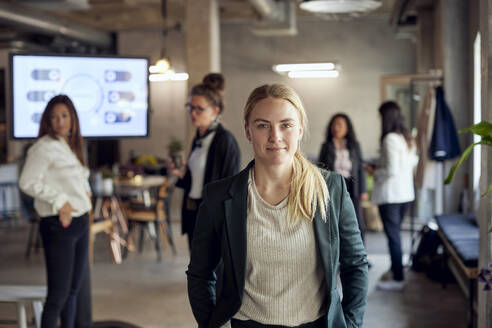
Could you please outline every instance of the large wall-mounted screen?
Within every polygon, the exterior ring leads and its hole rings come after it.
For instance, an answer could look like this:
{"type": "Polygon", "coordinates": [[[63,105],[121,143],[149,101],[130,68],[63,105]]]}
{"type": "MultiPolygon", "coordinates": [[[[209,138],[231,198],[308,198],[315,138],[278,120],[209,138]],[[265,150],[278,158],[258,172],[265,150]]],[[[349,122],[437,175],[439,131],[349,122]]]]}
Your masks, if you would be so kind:
{"type": "Polygon", "coordinates": [[[79,117],[83,137],[100,138],[139,137],[148,136],[149,100],[148,75],[148,60],[144,58],[72,56],[58,55],[43,55],[11,54],[11,111],[12,137],[16,139],[31,138],[37,137],[42,113],[48,101],[57,94],[66,94],[72,99],[79,117]]]}

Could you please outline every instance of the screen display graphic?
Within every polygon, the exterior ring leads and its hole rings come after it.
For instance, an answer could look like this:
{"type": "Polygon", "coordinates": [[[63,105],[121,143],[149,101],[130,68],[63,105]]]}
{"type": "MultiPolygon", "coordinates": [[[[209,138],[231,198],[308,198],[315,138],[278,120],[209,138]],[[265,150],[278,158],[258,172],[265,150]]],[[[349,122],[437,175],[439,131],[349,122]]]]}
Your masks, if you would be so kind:
{"type": "Polygon", "coordinates": [[[23,55],[15,54],[11,56],[12,100],[12,133],[14,138],[37,138],[42,113],[48,101],[57,94],[66,94],[72,99],[79,117],[83,137],[103,137],[110,138],[148,136],[148,115],[149,111],[148,96],[148,60],[144,58],[55,56],[33,55],[23,55]]]}

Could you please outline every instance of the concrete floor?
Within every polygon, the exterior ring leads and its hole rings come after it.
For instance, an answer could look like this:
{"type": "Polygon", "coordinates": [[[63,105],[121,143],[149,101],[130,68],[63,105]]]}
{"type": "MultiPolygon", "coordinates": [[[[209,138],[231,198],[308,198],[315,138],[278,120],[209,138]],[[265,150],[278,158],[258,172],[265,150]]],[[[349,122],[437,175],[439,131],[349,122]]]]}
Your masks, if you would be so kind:
{"type": "MultiPolygon", "coordinates": [[[[99,235],[95,243],[95,258],[92,270],[93,308],[94,320],[116,320],[129,322],[144,328],[164,327],[169,328],[196,327],[187,299],[185,271],[188,261],[188,255],[186,239],[179,235],[179,226],[175,223],[173,227],[179,254],[173,256],[169,248],[165,249],[162,263],[157,263],[154,250],[151,243],[147,243],[143,254],[133,253],[120,265],[114,264],[111,259],[105,236],[99,235]]],[[[466,327],[466,301],[457,284],[448,285],[447,289],[442,289],[440,285],[428,279],[424,274],[407,271],[407,287],[404,292],[384,292],[374,289],[378,279],[389,267],[385,236],[381,233],[367,233],[367,243],[369,258],[373,265],[370,271],[370,287],[364,327],[390,328],[431,328],[466,327]]],[[[32,254],[28,261],[24,257],[27,235],[27,228],[24,224],[12,227],[0,226],[0,284],[44,284],[45,276],[42,250],[37,254],[32,254]]],[[[0,302],[0,327],[16,327],[5,323],[16,319],[15,305],[0,302]]],[[[407,233],[403,244],[409,245],[407,233]]]]}

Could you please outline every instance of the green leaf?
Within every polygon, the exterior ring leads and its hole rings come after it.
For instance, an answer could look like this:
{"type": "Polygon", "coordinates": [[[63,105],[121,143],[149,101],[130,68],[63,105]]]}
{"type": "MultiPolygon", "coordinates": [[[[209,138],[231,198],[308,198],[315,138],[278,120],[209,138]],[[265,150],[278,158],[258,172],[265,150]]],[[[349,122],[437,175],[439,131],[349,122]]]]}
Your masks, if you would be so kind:
{"type": "Polygon", "coordinates": [[[483,140],[480,141],[472,144],[468,146],[461,156],[459,160],[453,165],[447,177],[443,183],[447,184],[451,183],[457,170],[462,164],[469,156],[474,146],[480,144],[484,144],[483,140]]]}
{"type": "Polygon", "coordinates": [[[488,193],[492,191],[492,185],[491,183],[488,187],[488,188],[485,193],[484,192],[481,196],[483,197],[488,194],[488,193]]]}
{"type": "Polygon", "coordinates": [[[486,121],[480,121],[482,122],[473,125],[467,128],[463,129],[460,130],[459,133],[464,133],[469,131],[484,138],[485,137],[491,137],[492,139],[492,123],[490,123],[486,121]]]}
{"type": "Polygon", "coordinates": [[[484,137],[482,137],[482,139],[484,142],[484,144],[491,146],[492,146],[492,137],[486,136],[484,137]]]}

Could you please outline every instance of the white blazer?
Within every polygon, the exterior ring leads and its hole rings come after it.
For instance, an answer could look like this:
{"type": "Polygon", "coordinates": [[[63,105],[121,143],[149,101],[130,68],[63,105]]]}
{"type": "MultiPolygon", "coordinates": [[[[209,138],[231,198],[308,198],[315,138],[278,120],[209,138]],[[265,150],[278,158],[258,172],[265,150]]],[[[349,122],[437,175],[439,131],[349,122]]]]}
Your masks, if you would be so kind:
{"type": "Polygon", "coordinates": [[[381,155],[378,161],[374,175],[374,182],[372,196],[372,202],[376,205],[402,203],[413,201],[415,197],[414,192],[414,184],[413,171],[418,159],[416,153],[416,146],[409,148],[405,139],[401,134],[395,133],[389,133],[384,137],[382,145],[381,155]]]}

